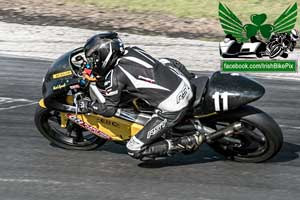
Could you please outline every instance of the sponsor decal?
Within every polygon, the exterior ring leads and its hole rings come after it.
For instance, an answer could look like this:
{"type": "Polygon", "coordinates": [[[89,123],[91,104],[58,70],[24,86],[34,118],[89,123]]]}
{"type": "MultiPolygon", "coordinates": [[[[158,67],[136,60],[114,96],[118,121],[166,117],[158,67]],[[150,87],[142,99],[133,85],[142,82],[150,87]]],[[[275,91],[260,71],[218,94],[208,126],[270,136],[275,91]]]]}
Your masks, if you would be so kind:
{"type": "Polygon", "coordinates": [[[111,137],[107,135],[101,131],[90,125],[86,123],[72,114],[68,114],[66,115],[68,119],[77,124],[85,129],[98,136],[102,138],[107,140],[111,140],[111,137]]]}
{"type": "Polygon", "coordinates": [[[56,79],[64,77],[69,76],[73,74],[71,70],[62,72],[54,74],[53,75],[53,79],[56,79]]]}
{"type": "Polygon", "coordinates": [[[54,86],[53,85],[53,90],[58,90],[66,87],[66,83],[62,84],[61,84],[54,86]]]}
{"type": "Polygon", "coordinates": [[[119,128],[120,126],[121,125],[116,122],[112,121],[111,121],[107,119],[103,118],[99,118],[98,120],[99,122],[104,124],[113,126],[119,128]]]}
{"type": "Polygon", "coordinates": [[[70,89],[79,89],[81,87],[79,86],[81,85],[78,84],[70,86],[70,89]]]}
{"type": "Polygon", "coordinates": [[[179,102],[181,101],[185,98],[188,92],[188,88],[189,87],[185,86],[184,87],[177,96],[176,100],[177,98],[177,104],[181,103],[179,102]]]}
{"type": "Polygon", "coordinates": [[[154,128],[149,131],[148,131],[147,135],[147,139],[151,138],[152,136],[156,134],[162,129],[166,126],[167,122],[167,119],[164,120],[160,123],[154,127],[154,128]]]}

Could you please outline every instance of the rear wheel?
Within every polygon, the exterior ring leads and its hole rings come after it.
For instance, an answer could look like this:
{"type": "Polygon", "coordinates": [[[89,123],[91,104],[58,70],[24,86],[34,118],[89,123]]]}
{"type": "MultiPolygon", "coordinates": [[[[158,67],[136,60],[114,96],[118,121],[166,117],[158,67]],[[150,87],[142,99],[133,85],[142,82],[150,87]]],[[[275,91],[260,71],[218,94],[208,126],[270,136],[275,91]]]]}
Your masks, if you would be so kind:
{"type": "Polygon", "coordinates": [[[52,110],[46,108],[42,108],[38,105],[35,115],[35,124],[40,133],[45,137],[53,144],[59,147],[72,150],[92,150],[97,148],[104,144],[107,141],[103,139],[87,131],[86,131],[76,124],[75,124],[70,121],[67,122],[67,128],[61,128],[60,123],[60,112],[52,110]]]}
{"type": "MultiPolygon", "coordinates": [[[[235,121],[239,121],[242,123],[243,127],[238,133],[226,138],[221,139],[214,143],[210,145],[215,151],[223,155],[228,158],[236,161],[245,162],[251,162],[255,163],[259,162],[263,162],[270,159],[278,153],[282,146],[283,142],[283,138],[281,130],[275,121],[265,113],[259,113],[247,116],[235,121]]],[[[223,121],[221,122],[217,122],[216,129],[224,128],[224,127],[233,122],[231,121],[223,121]]]]}

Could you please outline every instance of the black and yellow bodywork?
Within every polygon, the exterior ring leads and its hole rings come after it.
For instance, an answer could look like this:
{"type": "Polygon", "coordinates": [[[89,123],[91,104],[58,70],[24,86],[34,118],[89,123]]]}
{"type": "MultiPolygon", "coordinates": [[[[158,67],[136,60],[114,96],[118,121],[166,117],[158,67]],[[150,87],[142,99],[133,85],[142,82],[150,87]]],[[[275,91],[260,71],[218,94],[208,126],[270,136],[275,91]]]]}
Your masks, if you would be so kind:
{"type": "MultiPolygon", "coordinates": [[[[51,97],[58,97],[65,98],[65,100],[61,99],[64,104],[70,105],[74,106],[73,100],[74,96],[68,95],[67,94],[68,91],[73,88],[79,88],[81,78],[78,75],[80,68],[74,66],[71,61],[73,57],[80,54],[83,50],[81,47],[72,51],[66,53],[60,57],[52,64],[44,78],[43,85],[43,97],[45,98],[40,100],[39,105],[42,108],[47,108],[44,99],[51,97]]],[[[112,117],[108,118],[95,114],[91,113],[87,114],[82,114],[68,113],[68,111],[63,111],[65,112],[60,112],[60,124],[61,128],[67,128],[67,124],[70,114],[75,115],[78,120],[87,124],[88,128],[83,127],[91,132],[92,127],[98,130],[104,134],[109,137],[102,137],[105,139],[109,138],[110,140],[117,141],[125,141],[129,139],[136,134],[143,128],[143,124],[139,124],[132,121],[123,119],[116,117],[112,117]]]]}
{"type": "MultiPolygon", "coordinates": [[[[116,141],[125,141],[129,139],[138,133],[144,126],[140,124],[129,121],[116,117],[109,117],[111,118],[104,117],[100,115],[90,113],[88,114],[77,114],[76,117],[84,122],[89,125],[100,131],[109,137],[111,140],[116,141]]],[[[60,124],[62,128],[66,128],[67,126],[68,117],[67,116],[71,113],[61,112],[60,114],[61,122],[60,124]]],[[[42,98],[39,102],[40,107],[45,108],[47,108],[46,107],[42,98]]],[[[70,99],[66,101],[70,101],[71,97],[70,99]]]]}

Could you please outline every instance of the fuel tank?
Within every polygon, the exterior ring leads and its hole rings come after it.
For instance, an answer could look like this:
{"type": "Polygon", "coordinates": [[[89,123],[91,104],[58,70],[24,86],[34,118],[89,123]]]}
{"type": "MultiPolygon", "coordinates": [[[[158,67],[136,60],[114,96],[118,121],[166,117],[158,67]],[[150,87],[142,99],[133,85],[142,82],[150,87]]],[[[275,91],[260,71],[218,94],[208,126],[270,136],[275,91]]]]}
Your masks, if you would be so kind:
{"type": "Polygon", "coordinates": [[[229,74],[227,73],[222,73],[218,71],[213,74],[209,81],[203,101],[200,105],[196,110],[197,114],[206,114],[216,112],[223,112],[228,110],[232,110],[239,107],[239,106],[247,104],[255,101],[260,98],[264,95],[265,91],[264,87],[256,81],[241,75],[234,73],[229,74]]]}

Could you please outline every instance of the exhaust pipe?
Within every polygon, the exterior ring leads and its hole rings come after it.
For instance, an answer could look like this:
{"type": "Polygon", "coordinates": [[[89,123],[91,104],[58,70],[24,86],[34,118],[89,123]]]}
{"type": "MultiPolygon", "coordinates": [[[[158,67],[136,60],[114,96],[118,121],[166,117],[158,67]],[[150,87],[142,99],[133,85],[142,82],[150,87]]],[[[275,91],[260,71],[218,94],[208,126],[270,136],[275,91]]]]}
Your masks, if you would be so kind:
{"type": "Polygon", "coordinates": [[[151,145],[142,152],[143,156],[142,161],[144,157],[154,159],[158,157],[164,157],[169,156],[177,152],[187,151],[191,151],[196,150],[199,146],[205,142],[210,143],[212,143],[221,138],[225,136],[228,136],[234,134],[234,132],[239,130],[242,128],[242,124],[239,122],[237,122],[230,125],[225,128],[218,131],[216,131],[207,135],[206,134],[202,134],[198,132],[190,136],[185,136],[171,139],[167,139],[153,144],[151,145]]]}
{"type": "Polygon", "coordinates": [[[164,157],[169,156],[177,152],[188,151],[192,151],[197,149],[200,145],[204,143],[205,139],[204,135],[197,132],[197,133],[194,134],[190,136],[186,136],[170,139],[168,139],[155,143],[151,145],[142,152],[143,156],[155,158],[156,157],[164,157]]]}
{"type": "Polygon", "coordinates": [[[206,136],[206,142],[208,143],[212,143],[221,138],[225,136],[229,136],[233,134],[234,134],[235,131],[239,131],[243,127],[241,122],[236,122],[232,124],[223,129],[220,130],[207,135],[206,136]]]}

